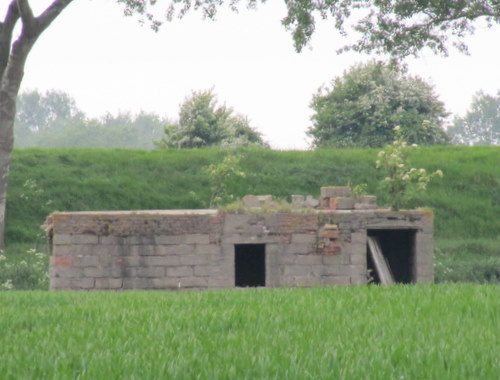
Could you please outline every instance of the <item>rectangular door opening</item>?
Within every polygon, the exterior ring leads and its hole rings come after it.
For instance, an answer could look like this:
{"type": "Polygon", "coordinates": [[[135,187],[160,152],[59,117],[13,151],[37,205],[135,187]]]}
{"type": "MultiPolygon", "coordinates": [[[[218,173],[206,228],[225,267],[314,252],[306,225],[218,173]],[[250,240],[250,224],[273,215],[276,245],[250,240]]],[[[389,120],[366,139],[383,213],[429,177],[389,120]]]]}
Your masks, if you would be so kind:
{"type": "Polygon", "coordinates": [[[235,287],[264,287],[265,285],[266,270],[265,265],[265,244],[239,244],[235,246],[235,287]]]}
{"type": "MultiPolygon", "coordinates": [[[[368,236],[376,239],[383,257],[393,278],[394,282],[407,284],[415,282],[415,244],[416,230],[408,229],[399,230],[393,229],[388,229],[384,230],[367,230],[368,236]]],[[[380,266],[373,258],[369,246],[367,249],[367,262],[369,274],[373,283],[382,284],[381,278],[386,274],[380,272],[380,266]]]]}

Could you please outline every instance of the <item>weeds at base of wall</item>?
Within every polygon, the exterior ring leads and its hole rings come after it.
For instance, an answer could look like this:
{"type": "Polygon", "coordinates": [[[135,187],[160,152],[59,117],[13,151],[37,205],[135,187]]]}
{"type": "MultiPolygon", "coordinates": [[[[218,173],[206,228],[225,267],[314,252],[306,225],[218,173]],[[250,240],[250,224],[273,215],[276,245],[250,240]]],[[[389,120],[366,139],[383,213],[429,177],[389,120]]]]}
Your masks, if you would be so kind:
{"type": "Polygon", "coordinates": [[[4,252],[0,250],[0,291],[11,290],[47,290],[49,285],[48,264],[48,259],[46,254],[33,248],[30,248],[24,252],[4,254],[4,252]]]}

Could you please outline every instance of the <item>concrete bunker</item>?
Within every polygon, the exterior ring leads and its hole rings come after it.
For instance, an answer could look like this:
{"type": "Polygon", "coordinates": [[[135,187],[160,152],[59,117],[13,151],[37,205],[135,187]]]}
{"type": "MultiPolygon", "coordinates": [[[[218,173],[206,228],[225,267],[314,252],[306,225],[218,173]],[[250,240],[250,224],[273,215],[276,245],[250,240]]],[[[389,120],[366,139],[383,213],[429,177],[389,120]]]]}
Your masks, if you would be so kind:
{"type": "MultiPolygon", "coordinates": [[[[396,282],[407,283],[433,282],[433,215],[430,211],[410,210],[396,212],[377,207],[374,197],[352,198],[348,188],[321,188],[321,197],[318,201],[311,197],[293,196],[291,208],[275,204],[270,196],[263,197],[253,196],[245,198],[245,207],[236,211],[216,210],[169,210],[53,213],[48,218],[46,224],[50,247],[50,267],[51,289],[58,290],[154,289],[158,290],[213,289],[244,287],[301,287],[368,284],[375,267],[367,248],[372,238],[376,239],[396,282]]],[[[379,278],[374,278],[374,283],[382,283],[379,278]]]]}

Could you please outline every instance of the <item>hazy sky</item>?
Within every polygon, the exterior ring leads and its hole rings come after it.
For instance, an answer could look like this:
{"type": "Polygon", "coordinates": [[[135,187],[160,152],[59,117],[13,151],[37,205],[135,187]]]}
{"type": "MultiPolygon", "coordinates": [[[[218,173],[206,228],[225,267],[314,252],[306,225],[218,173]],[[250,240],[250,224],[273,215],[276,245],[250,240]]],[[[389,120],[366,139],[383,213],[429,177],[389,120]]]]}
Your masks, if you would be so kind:
{"type": "MultiPolygon", "coordinates": [[[[203,21],[200,14],[194,13],[180,21],[164,25],[158,34],[139,25],[135,19],[123,17],[120,7],[111,0],[75,0],[42,36],[29,57],[22,89],[60,89],[74,97],[80,109],[92,116],[99,116],[107,112],[132,111],[150,111],[173,119],[177,117],[179,105],[192,91],[213,88],[218,95],[220,101],[249,117],[253,126],[260,130],[275,149],[305,149],[309,145],[305,132],[310,125],[310,103],[312,96],[322,84],[328,84],[334,77],[339,76],[353,64],[375,58],[352,53],[337,56],[334,52],[346,42],[335,30],[331,21],[319,24],[310,48],[299,54],[294,51],[291,36],[279,23],[285,14],[284,1],[274,1],[260,6],[257,11],[242,10],[238,15],[224,10],[219,15],[216,22],[203,21]]],[[[434,85],[437,93],[450,113],[461,114],[468,108],[473,94],[480,89],[493,94],[500,88],[500,51],[495,43],[500,37],[500,28],[479,29],[475,36],[469,39],[471,56],[453,52],[449,58],[437,57],[428,52],[420,58],[407,60],[410,73],[420,76],[434,85]]],[[[44,7],[50,0],[35,0],[33,6],[44,7]]]]}

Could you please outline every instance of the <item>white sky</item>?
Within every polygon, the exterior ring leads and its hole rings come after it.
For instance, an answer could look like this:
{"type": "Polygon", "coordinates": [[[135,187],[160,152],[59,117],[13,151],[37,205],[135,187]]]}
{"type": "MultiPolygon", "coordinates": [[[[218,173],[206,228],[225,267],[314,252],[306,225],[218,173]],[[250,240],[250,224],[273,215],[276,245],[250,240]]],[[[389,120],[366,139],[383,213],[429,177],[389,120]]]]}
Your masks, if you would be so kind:
{"type": "MultiPolygon", "coordinates": [[[[284,1],[274,1],[260,6],[257,11],[242,10],[238,15],[225,11],[220,13],[216,22],[204,21],[199,13],[192,13],[184,19],[164,26],[157,34],[146,27],[139,26],[136,19],[123,17],[121,9],[113,0],[75,0],[40,38],[28,59],[22,90],[33,89],[45,90],[56,89],[69,93],[76,100],[78,107],[91,116],[99,116],[107,112],[131,111],[135,113],[143,110],[173,119],[177,117],[179,105],[193,90],[214,88],[221,102],[250,118],[252,126],[262,132],[266,140],[276,149],[306,149],[309,145],[305,132],[310,125],[311,110],[309,106],[312,96],[322,84],[328,84],[334,77],[339,76],[352,65],[371,58],[353,53],[336,55],[335,50],[345,44],[345,40],[336,33],[332,21],[319,24],[310,48],[299,54],[295,52],[290,34],[281,26],[280,21],[285,14],[284,1]]],[[[453,52],[449,58],[437,57],[429,53],[418,59],[408,59],[410,74],[418,75],[433,84],[440,99],[444,101],[449,112],[462,115],[469,106],[473,94],[480,89],[492,94],[500,88],[500,52],[495,42],[500,36],[500,27],[479,30],[469,41],[471,56],[466,56],[453,52]]],[[[35,0],[33,6],[45,7],[49,0],[35,0]]]]}

